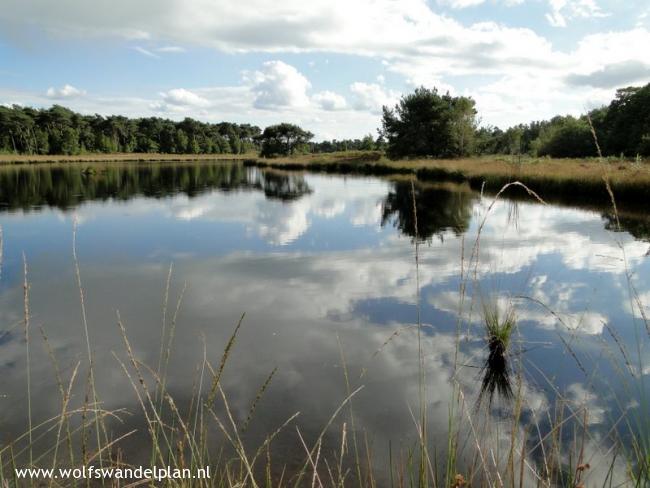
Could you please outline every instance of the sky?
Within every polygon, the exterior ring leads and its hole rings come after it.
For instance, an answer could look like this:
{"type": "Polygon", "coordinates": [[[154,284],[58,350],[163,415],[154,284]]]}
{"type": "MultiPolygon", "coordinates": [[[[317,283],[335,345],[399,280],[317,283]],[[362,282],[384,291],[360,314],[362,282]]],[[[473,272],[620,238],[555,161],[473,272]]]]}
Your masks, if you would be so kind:
{"type": "Polygon", "coordinates": [[[210,122],[226,121],[257,124],[262,127],[283,121],[296,123],[313,132],[318,140],[376,136],[381,122],[381,106],[393,106],[401,96],[421,86],[475,98],[481,125],[509,126],[563,114],[576,114],[611,101],[617,88],[650,82],[650,0],[367,0],[57,0],[3,0],[0,15],[0,104],[47,107],[57,103],[86,114],[166,117],[177,120],[188,117],[210,122]]]}

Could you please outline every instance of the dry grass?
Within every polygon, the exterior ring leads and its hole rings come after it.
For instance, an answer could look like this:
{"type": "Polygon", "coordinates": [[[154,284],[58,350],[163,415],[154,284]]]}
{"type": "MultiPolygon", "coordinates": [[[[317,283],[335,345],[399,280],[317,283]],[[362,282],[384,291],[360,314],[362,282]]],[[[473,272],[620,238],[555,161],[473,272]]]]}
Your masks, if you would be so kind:
{"type": "Polygon", "coordinates": [[[506,156],[490,156],[459,159],[421,159],[389,160],[376,151],[350,151],[337,153],[300,155],[288,158],[246,160],[245,164],[264,166],[280,169],[308,170],[332,173],[351,173],[381,175],[414,174],[422,181],[444,181],[469,182],[475,190],[483,189],[495,192],[504,185],[515,180],[522,182],[538,193],[543,192],[551,202],[556,195],[571,199],[594,200],[609,202],[610,198],[603,183],[606,179],[620,202],[640,202],[650,197],[650,162],[634,162],[603,159],[571,159],[525,158],[521,160],[506,156]]]}
{"type": "Polygon", "coordinates": [[[479,176],[484,177],[549,178],[564,180],[602,182],[603,175],[606,170],[612,183],[636,182],[641,181],[650,185],[650,162],[609,162],[592,158],[574,159],[526,158],[519,161],[507,156],[486,156],[456,159],[411,159],[391,160],[384,157],[375,151],[349,151],[335,153],[298,155],[287,158],[261,159],[260,162],[280,167],[330,165],[355,162],[372,164],[379,167],[385,167],[400,172],[404,170],[415,171],[422,169],[437,169],[453,173],[458,173],[470,178],[479,176]]]}
{"type": "MultiPolygon", "coordinates": [[[[415,169],[430,168],[461,173],[469,178],[476,177],[504,177],[522,180],[548,178],[580,182],[590,181],[601,184],[605,168],[598,161],[591,159],[530,159],[521,163],[511,162],[504,158],[490,158],[486,157],[454,160],[422,160],[386,162],[399,168],[411,168],[415,169]]],[[[622,183],[636,183],[640,180],[646,184],[650,184],[650,164],[643,164],[639,165],[626,163],[608,164],[610,177],[613,184],[622,183]]]]}
{"type": "Polygon", "coordinates": [[[43,163],[58,163],[77,162],[81,163],[98,162],[145,162],[164,161],[169,162],[198,161],[240,160],[256,156],[253,154],[173,154],[151,153],[90,153],[78,155],[42,155],[10,154],[0,154],[0,164],[20,164],[43,163]]]}
{"type": "Polygon", "coordinates": [[[379,173],[392,172],[396,173],[415,172],[422,170],[436,170],[470,180],[474,178],[503,178],[524,180],[549,178],[562,181],[589,182],[601,184],[606,172],[613,187],[620,184],[643,184],[650,185],[650,162],[600,162],[596,159],[564,159],[530,158],[519,161],[505,156],[491,156],[456,159],[419,159],[389,160],[378,151],[348,151],[334,153],[297,155],[285,158],[267,159],[256,159],[256,154],[170,154],[148,153],[101,153],[74,155],[26,155],[0,154],[0,164],[86,162],[149,162],[158,161],[167,162],[190,161],[247,160],[263,165],[287,169],[312,169],[322,170],[330,167],[334,170],[337,166],[344,165],[341,170],[349,169],[355,165],[372,166],[379,173]]]}

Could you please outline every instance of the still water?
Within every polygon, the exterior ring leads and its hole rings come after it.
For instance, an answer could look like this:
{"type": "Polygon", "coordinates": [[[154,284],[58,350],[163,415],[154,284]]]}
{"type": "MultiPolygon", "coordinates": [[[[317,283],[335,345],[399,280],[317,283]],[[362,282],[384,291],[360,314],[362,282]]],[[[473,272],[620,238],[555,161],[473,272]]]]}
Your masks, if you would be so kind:
{"type": "MultiPolygon", "coordinates": [[[[347,395],[345,370],[352,390],[363,385],[352,401],[356,431],[364,434],[376,466],[386,466],[390,451],[409,450],[417,436],[413,416],[419,403],[417,319],[420,313],[430,440],[433,448],[446,446],[449,406],[457,384],[464,395],[468,419],[474,415],[488,352],[483,325],[484,308],[514,309],[518,323],[509,347],[514,389],[523,391],[522,426],[535,425],[536,435],[544,435],[559,400],[575,411],[587,407],[589,431],[585,450],[596,471],[611,465],[613,439],[626,441],[630,430],[611,428],[623,413],[643,419],[646,405],[635,398],[635,383],[650,374],[650,357],[643,315],[650,300],[649,215],[642,212],[622,212],[620,232],[608,208],[580,208],[504,198],[489,209],[492,198],[458,184],[416,184],[413,196],[410,181],[263,171],[231,163],[8,167],[0,169],[0,223],[3,239],[0,285],[0,444],[3,448],[27,430],[27,373],[24,323],[23,252],[29,281],[31,402],[33,425],[58,414],[62,406],[50,347],[66,386],[77,363],[81,362],[72,407],[83,404],[88,355],[72,250],[74,228],[98,393],[103,408],[123,412],[110,426],[112,439],[134,428],[140,430],[121,445],[127,456],[137,457],[146,438],[137,397],[118,360],[129,362],[116,318],[118,309],[136,358],[155,369],[159,362],[166,281],[173,264],[165,326],[168,332],[179,294],[185,289],[178,313],[166,385],[181,409],[189,408],[205,356],[215,368],[241,314],[246,313],[223,374],[222,384],[236,420],[244,422],[262,384],[278,368],[257,406],[244,442],[255,445],[297,411],[301,413],[274,446],[276,459],[289,468],[305,458],[295,428],[312,441],[347,395]],[[419,295],[415,267],[416,224],[419,259],[419,295]],[[483,222],[479,247],[475,247],[477,233],[483,222]]],[[[509,415],[508,401],[496,394],[485,421],[497,424],[509,415]]],[[[326,436],[334,446],[350,413],[347,409],[334,420],[326,436]]],[[[534,439],[529,443],[531,463],[535,463],[534,439]]],[[[44,450],[51,433],[39,441],[44,450]]]]}

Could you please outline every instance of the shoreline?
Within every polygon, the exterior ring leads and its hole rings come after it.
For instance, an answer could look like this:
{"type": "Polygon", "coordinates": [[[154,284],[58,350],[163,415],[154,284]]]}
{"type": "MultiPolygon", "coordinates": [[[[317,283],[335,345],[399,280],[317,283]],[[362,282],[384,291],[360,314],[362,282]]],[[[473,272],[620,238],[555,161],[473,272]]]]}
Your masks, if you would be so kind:
{"type": "MultiPolygon", "coordinates": [[[[468,183],[473,190],[497,193],[505,184],[520,181],[548,202],[611,204],[611,198],[603,178],[607,177],[617,202],[627,205],[641,205],[650,200],[650,162],[633,162],[620,160],[525,158],[518,160],[511,156],[476,157],[460,159],[432,159],[388,160],[379,151],[349,151],[347,152],[307,154],[273,159],[260,158],[255,154],[172,154],[150,153],[94,153],[70,156],[66,155],[24,155],[0,154],[0,167],[5,166],[36,164],[89,163],[153,163],[241,161],[245,166],[283,170],[347,175],[388,176],[415,176],[419,181],[428,182],[436,181],[445,182],[468,183]]],[[[511,188],[509,196],[528,195],[523,188],[511,188]]]]}
{"type": "Polygon", "coordinates": [[[246,154],[179,154],[157,153],[87,153],[89,154],[71,155],[48,155],[0,154],[0,165],[13,165],[28,164],[51,163],[84,163],[107,162],[159,162],[212,161],[241,160],[248,159],[255,155],[250,153],[246,154]]]}
{"type": "MultiPolygon", "coordinates": [[[[507,157],[480,157],[451,160],[447,159],[387,160],[377,153],[346,154],[331,155],[312,155],[273,159],[244,159],[244,165],[274,169],[307,171],[319,173],[370,175],[376,176],[411,175],[422,181],[449,181],[459,183],[468,183],[473,190],[496,193],[506,184],[516,181],[523,183],[542,198],[550,202],[561,200],[567,203],[585,203],[612,204],[605,182],[606,177],[617,202],[628,204],[643,204],[650,199],[650,163],[588,159],[566,159],[527,158],[520,161],[509,161],[507,157]]],[[[509,194],[528,194],[523,188],[512,188],[509,194]]]]}

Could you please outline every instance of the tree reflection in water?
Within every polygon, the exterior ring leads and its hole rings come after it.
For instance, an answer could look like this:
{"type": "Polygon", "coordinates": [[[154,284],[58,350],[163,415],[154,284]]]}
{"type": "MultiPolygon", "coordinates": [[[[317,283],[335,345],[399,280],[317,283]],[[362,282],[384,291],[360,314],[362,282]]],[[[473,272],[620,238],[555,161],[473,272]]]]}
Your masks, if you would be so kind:
{"type": "Polygon", "coordinates": [[[263,192],[267,198],[288,201],[296,200],[312,191],[301,174],[284,173],[246,168],[240,164],[219,162],[221,163],[192,163],[100,164],[89,166],[73,163],[62,165],[46,165],[0,168],[0,211],[17,209],[30,210],[46,206],[68,211],[85,201],[114,199],[119,200],[128,200],[137,196],[161,198],[178,194],[184,194],[191,198],[214,189],[226,192],[230,191],[253,190],[263,192]]]}

